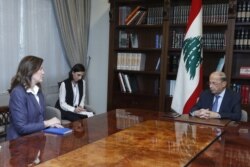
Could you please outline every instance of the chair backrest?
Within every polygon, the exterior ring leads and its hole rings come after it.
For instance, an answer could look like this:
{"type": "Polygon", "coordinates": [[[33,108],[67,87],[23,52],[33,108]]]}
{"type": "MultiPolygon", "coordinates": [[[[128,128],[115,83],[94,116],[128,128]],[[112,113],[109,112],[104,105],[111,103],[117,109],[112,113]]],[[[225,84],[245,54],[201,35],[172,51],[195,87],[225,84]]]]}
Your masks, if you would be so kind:
{"type": "Polygon", "coordinates": [[[2,106],[4,107],[0,107],[0,138],[3,137],[5,139],[7,131],[7,127],[9,123],[9,107],[7,106],[2,106]]]}
{"type": "Polygon", "coordinates": [[[59,95],[58,93],[50,93],[45,96],[46,106],[46,111],[45,115],[46,119],[50,119],[54,117],[56,117],[61,120],[62,125],[66,125],[66,124],[70,123],[70,121],[62,119],[61,118],[61,113],[59,109],[55,108],[55,105],[58,99],[59,95]]]}
{"type": "Polygon", "coordinates": [[[48,94],[45,96],[46,104],[47,106],[51,106],[54,107],[57,101],[59,96],[58,93],[50,93],[52,94],[48,94]]]}
{"type": "Polygon", "coordinates": [[[241,121],[243,122],[247,122],[248,120],[248,115],[247,111],[243,110],[241,110],[241,121]]]}
{"type": "Polygon", "coordinates": [[[46,120],[50,119],[54,117],[57,117],[60,121],[61,119],[61,114],[60,110],[54,107],[50,106],[46,106],[45,114],[45,118],[46,120]]]}
{"type": "Polygon", "coordinates": [[[9,124],[9,107],[7,106],[4,106],[0,107],[0,126],[9,124]]]}
{"type": "Polygon", "coordinates": [[[46,119],[50,119],[54,117],[58,117],[56,118],[61,119],[61,115],[60,111],[56,108],[55,107],[56,102],[58,98],[58,93],[49,93],[51,94],[47,94],[45,97],[46,105],[46,110],[45,117],[46,119]]]}

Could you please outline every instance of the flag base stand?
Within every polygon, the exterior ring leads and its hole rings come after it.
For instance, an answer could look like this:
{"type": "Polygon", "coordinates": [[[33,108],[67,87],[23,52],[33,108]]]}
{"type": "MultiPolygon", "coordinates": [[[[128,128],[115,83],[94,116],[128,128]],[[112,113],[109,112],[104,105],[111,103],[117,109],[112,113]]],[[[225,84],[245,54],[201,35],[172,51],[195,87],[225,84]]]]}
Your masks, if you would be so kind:
{"type": "Polygon", "coordinates": [[[161,116],[163,117],[176,118],[182,115],[178,113],[173,110],[169,111],[171,112],[166,112],[161,116]]]}

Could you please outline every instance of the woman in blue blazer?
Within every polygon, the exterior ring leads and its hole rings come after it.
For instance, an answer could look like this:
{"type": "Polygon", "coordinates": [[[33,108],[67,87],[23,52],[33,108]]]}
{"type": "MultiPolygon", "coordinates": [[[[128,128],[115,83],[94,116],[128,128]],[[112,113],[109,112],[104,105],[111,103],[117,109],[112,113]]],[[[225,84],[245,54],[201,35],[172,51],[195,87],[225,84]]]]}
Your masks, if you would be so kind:
{"type": "Polygon", "coordinates": [[[25,135],[40,131],[47,127],[62,127],[59,119],[55,118],[55,117],[49,120],[44,121],[45,106],[45,102],[40,83],[43,81],[44,73],[43,66],[42,68],[43,59],[33,56],[25,56],[19,64],[18,69],[16,74],[13,78],[11,84],[10,91],[9,89],[10,95],[9,107],[10,115],[10,124],[7,131],[7,139],[11,140],[19,137],[25,135]]]}

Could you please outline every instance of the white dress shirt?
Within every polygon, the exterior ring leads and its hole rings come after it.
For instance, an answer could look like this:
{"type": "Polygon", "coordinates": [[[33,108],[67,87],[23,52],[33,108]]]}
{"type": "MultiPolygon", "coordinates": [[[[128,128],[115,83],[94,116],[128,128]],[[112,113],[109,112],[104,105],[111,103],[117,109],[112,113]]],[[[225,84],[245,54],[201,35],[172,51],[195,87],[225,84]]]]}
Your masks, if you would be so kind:
{"type": "MultiPolygon", "coordinates": [[[[68,111],[74,112],[75,108],[76,107],[73,107],[79,103],[80,96],[79,98],[80,93],[79,95],[79,90],[78,85],[74,85],[72,82],[73,95],[74,94],[73,98],[74,106],[69,105],[69,104],[66,103],[66,91],[65,84],[66,83],[62,82],[59,89],[59,99],[60,105],[63,110],[68,111]]],[[[84,107],[85,103],[85,82],[83,79],[83,95],[79,106],[84,107]]]]}
{"type": "MultiPolygon", "coordinates": [[[[218,104],[216,113],[217,112],[219,112],[222,101],[225,94],[225,89],[219,94],[217,95],[221,97],[218,99],[218,104]]],[[[213,104],[215,101],[215,97],[214,95],[213,104]]]]}
{"type": "Polygon", "coordinates": [[[28,93],[32,93],[35,97],[35,98],[40,106],[39,98],[37,94],[39,90],[39,88],[36,84],[33,88],[29,88],[25,91],[28,93]]]}

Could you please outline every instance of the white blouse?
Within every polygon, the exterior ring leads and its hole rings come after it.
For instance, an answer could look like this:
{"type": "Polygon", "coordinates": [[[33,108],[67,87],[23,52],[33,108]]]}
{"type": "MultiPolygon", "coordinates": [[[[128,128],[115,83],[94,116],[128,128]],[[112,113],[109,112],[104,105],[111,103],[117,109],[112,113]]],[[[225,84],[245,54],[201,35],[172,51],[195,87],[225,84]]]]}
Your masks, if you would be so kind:
{"type": "Polygon", "coordinates": [[[32,93],[35,97],[36,101],[37,99],[38,104],[40,104],[39,98],[37,94],[38,94],[39,88],[36,84],[33,88],[29,88],[25,91],[28,93],[32,93]]]}
{"type": "MultiPolygon", "coordinates": [[[[62,82],[59,89],[59,98],[60,106],[63,110],[68,111],[74,112],[75,108],[75,107],[79,102],[80,97],[79,97],[80,95],[78,85],[79,84],[75,85],[72,83],[73,95],[73,100],[74,98],[73,102],[74,106],[73,106],[70,105],[66,103],[66,91],[65,84],[66,83],[62,82]]],[[[85,82],[83,79],[83,95],[80,103],[79,106],[84,107],[85,101],[85,93],[86,85],[85,87],[85,82]]]]}

